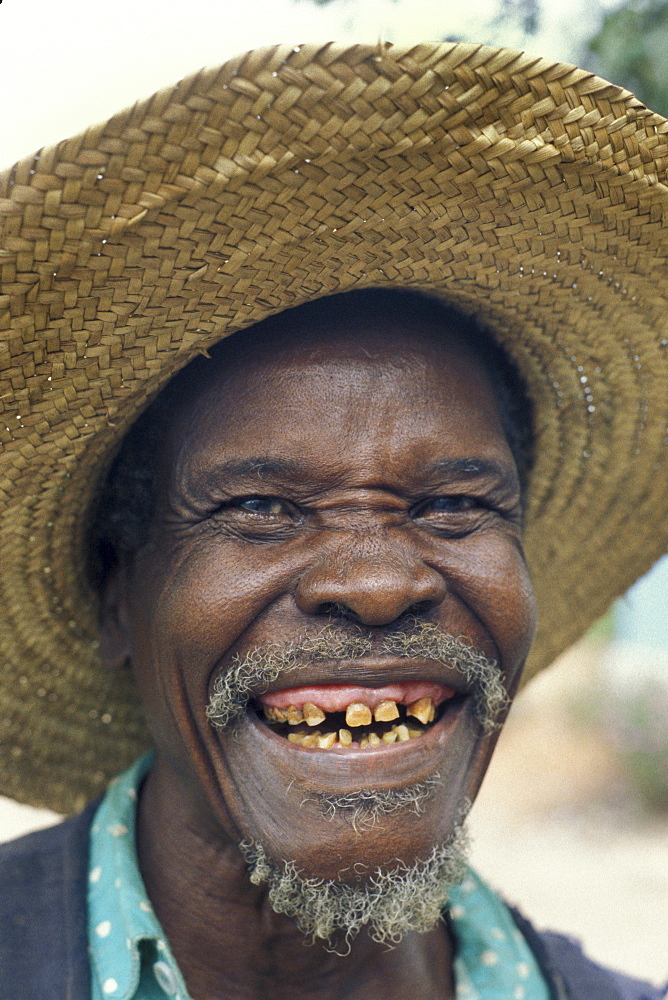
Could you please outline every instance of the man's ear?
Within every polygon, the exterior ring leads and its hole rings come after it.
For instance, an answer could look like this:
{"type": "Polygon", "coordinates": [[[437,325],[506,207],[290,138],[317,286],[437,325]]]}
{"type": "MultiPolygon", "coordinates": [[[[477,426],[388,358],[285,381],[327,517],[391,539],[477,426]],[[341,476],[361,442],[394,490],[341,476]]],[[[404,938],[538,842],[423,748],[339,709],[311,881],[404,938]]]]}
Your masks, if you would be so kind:
{"type": "Polygon", "coordinates": [[[101,658],[105,667],[116,670],[125,667],[131,659],[129,633],[127,599],[127,580],[126,567],[119,563],[109,574],[102,588],[99,623],[99,649],[101,658]]]}

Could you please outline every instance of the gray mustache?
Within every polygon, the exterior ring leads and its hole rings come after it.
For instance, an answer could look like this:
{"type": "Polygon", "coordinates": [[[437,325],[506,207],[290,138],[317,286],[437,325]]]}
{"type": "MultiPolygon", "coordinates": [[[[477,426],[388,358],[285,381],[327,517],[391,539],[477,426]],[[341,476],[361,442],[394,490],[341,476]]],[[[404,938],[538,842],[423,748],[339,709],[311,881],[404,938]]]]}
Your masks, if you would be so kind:
{"type": "Polygon", "coordinates": [[[473,694],[477,720],[486,734],[497,728],[499,716],[510,703],[503,682],[503,676],[498,664],[461,639],[451,635],[434,623],[411,620],[387,632],[380,640],[361,631],[352,631],[337,625],[326,625],[318,632],[289,643],[273,643],[257,647],[242,657],[235,655],[228,669],[217,676],[213,684],[206,711],[210,722],[217,729],[226,729],[242,716],[250,700],[262,693],[280,677],[308,664],[354,661],[370,655],[387,654],[402,658],[422,658],[438,662],[460,673],[473,694]]]}

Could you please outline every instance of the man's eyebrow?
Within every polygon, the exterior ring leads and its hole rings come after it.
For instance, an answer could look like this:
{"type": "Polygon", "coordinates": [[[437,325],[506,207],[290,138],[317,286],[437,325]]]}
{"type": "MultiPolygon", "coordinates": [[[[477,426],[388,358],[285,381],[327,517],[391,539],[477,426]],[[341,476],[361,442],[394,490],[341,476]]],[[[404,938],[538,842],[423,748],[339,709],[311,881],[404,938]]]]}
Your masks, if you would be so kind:
{"type": "Polygon", "coordinates": [[[517,474],[515,468],[511,465],[481,457],[445,459],[428,466],[425,471],[425,478],[434,479],[441,477],[467,479],[471,480],[483,477],[495,479],[510,484],[517,482],[517,474]]]}
{"type": "MultiPolygon", "coordinates": [[[[303,463],[293,459],[284,459],[273,456],[260,455],[241,458],[232,458],[215,465],[207,477],[213,475],[218,483],[252,481],[256,483],[265,479],[269,482],[303,482],[309,479],[309,467],[303,463]]],[[[513,465],[481,457],[468,457],[439,460],[420,471],[419,477],[421,481],[436,482],[455,479],[472,481],[476,479],[485,478],[495,481],[499,486],[513,488],[518,486],[517,472],[513,465]]]]}
{"type": "Polygon", "coordinates": [[[216,466],[215,471],[216,479],[246,479],[250,478],[259,479],[301,479],[305,473],[304,466],[299,462],[267,456],[259,456],[239,459],[230,459],[216,466]]]}

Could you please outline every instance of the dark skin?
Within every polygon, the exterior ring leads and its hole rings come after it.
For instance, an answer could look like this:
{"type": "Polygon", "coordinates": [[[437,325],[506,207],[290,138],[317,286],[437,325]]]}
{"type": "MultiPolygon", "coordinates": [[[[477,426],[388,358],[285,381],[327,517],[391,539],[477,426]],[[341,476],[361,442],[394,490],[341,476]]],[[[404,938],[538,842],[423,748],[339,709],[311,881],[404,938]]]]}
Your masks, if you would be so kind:
{"type": "MultiPolygon", "coordinates": [[[[251,886],[237,844],[249,836],[261,842],[273,859],[293,859],[305,875],[346,880],[355,864],[370,870],[424,857],[451,832],[463,799],[475,799],[498,735],[485,736],[473,720],[472,698],[416,741],[366,750],[306,750],[278,737],[248,712],[234,734],[212,730],[204,711],[213,680],[239,653],[317,632],[336,606],[347,623],[351,617],[376,638],[408,611],[445,628],[499,662],[511,697],[516,690],[535,627],[535,607],[521,542],[521,501],[517,474],[488,376],[457,335],[388,321],[354,328],[323,324],[319,331],[284,328],[278,346],[239,349],[232,364],[214,364],[199,388],[177,404],[163,445],[157,507],[147,544],[110,576],[105,592],[101,646],[109,665],[131,660],[156,746],[156,759],[142,789],[137,820],[141,874],[192,996],[200,1000],[223,997],[247,1000],[388,1000],[453,997],[452,945],[444,924],[424,935],[408,934],[393,951],[360,934],[345,958],[306,942],[291,919],[272,913],[264,889],[251,886]],[[360,835],[343,815],[327,819],[308,796],[315,791],[346,793],[367,787],[402,788],[439,772],[441,782],[420,817],[394,812],[360,835]]],[[[400,679],[444,681],[441,669],[426,661],[394,660],[383,653],[352,662],[304,668],[274,687],[348,682],[375,688],[400,679]]]]}

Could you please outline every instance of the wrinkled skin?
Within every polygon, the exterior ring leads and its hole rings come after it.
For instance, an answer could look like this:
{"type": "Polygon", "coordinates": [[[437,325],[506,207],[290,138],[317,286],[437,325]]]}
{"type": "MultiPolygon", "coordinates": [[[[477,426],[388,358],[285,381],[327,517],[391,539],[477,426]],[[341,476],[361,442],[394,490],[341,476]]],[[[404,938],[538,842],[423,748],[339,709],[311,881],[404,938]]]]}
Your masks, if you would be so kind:
{"type": "MultiPolygon", "coordinates": [[[[233,659],[264,643],[288,641],[317,630],[335,605],[376,636],[408,611],[434,622],[500,662],[509,693],[514,695],[533,634],[535,611],[521,540],[521,505],[517,474],[488,376],[457,337],[388,322],[356,328],[284,329],[278,347],[241,348],[226,367],[214,363],[198,393],[180,401],[166,434],[160,463],[159,502],[147,545],[106,584],[101,646],[110,665],[131,659],[158,754],[140,797],[138,848],[146,886],[193,996],[200,1000],[218,997],[392,1000],[409,994],[425,998],[453,996],[451,943],[444,925],[425,935],[410,934],[391,952],[361,934],[345,959],[306,944],[291,920],[271,912],[263,891],[249,884],[236,844],[249,836],[262,842],[272,858],[292,858],[305,874],[332,878],[360,862],[372,868],[424,856],[451,831],[462,801],[476,796],[496,740],[476,727],[468,702],[448,726],[405,745],[355,753],[304,750],[276,737],[250,713],[234,733],[213,731],[204,713],[213,678],[233,659]],[[420,817],[395,812],[360,835],[345,817],[327,819],[308,792],[403,787],[439,772],[441,783],[420,817]],[[465,471],[461,458],[478,465],[479,472],[465,471]]],[[[278,687],[325,680],[380,685],[388,678],[423,677],[429,665],[371,657],[360,663],[301,673],[278,687]]]]}

